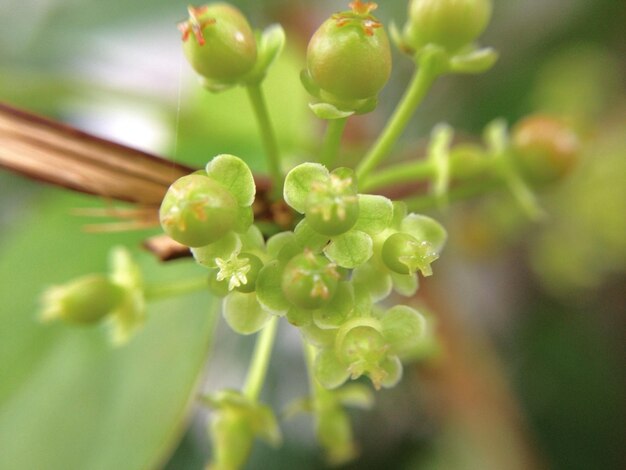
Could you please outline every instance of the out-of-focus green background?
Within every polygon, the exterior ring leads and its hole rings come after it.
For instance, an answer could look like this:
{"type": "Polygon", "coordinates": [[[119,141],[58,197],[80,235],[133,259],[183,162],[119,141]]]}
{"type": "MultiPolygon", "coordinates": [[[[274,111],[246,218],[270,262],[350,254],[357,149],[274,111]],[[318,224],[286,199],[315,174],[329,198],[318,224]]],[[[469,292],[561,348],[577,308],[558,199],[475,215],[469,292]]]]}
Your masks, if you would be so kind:
{"type": "MultiPolygon", "coordinates": [[[[448,77],[438,82],[397,149],[401,157],[417,153],[433,124],[446,120],[470,140],[495,116],[513,122],[530,112],[550,112],[563,118],[579,132],[583,145],[580,164],[568,179],[539,193],[550,218],[539,224],[530,224],[503,193],[433,213],[449,228],[451,243],[418,296],[439,316],[448,346],[447,360],[408,368],[401,387],[378,393],[375,411],[353,413],[363,456],[348,468],[453,469],[549,468],[562,469],[625,469],[626,217],[626,3],[613,0],[497,0],[493,20],[481,42],[500,51],[500,62],[487,75],[448,77]]],[[[38,297],[43,289],[88,272],[105,272],[107,251],[114,244],[129,244],[150,283],[203,273],[200,268],[182,261],[160,266],[137,246],[148,233],[86,235],[79,229],[85,221],[70,214],[72,208],[99,205],[91,198],[45,187],[0,170],[0,469],[75,469],[201,468],[209,452],[206,437],[207,411],[192,404],[195,391],[241,386],[252,339],[239,338],[220,323],[216,305],[206,294],[151,304],[147,326],[130,345],[112,352],[102,331],[40,325],[36,320],[38,297]]],[[[0,5],[0,100],[69,123],[96,134],[198,166],[217,153],[234,153],[246,159],[256,171],[264,171],[256,128],[242,89],[215,96],[202,91],[182,57],[176,22],[186,18],[185,1],[5,0],[0,5]]],[[[312,157],[323,127],[313,119],[298,77],[308,36],[328,14],[346,7],[341,1],[234,1],[259,28],[279,21],[286,27],[289,46],[268,77],[266,91],[287,163],[312,157]]],[[[256,445],[248,469],[325,468],[321,453],[315,446],[307,416],[283,423],[287,442],[279,451],[256,445]]],[[[280,335],[264,398],[278,409],[307,391],[296,337],[286,325],[280,335]]],[[[355,156],[369,142],[400,95],[411,71],[410,61],[396,53],[392,80],[382,93],[378,112],[350,124],[346,146],[355,156]]],[[[402,25],[406,1],[381,1],[377,15],[402,25]]]]}

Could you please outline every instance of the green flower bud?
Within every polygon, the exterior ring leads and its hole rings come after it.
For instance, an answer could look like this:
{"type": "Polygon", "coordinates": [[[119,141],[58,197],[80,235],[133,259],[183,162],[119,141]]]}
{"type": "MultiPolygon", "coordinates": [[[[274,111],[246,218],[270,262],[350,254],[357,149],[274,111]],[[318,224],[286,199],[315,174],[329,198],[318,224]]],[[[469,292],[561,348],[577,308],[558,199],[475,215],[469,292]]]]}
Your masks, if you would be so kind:
{"type": "Polygon", "coordinates": [[[204,398],[214,410],[210,430],[213,440],[213,461],[207,468],[214,470],[228,470],[242,468],[250,453],[255,437],[260,438],[270,444],[276,446],[281,442],[282,438],[275,416],[271,409],[267,406],[252,400],[235,391],[226,390],[204,398]]]}
{"type": "Polygon", "coordinates": [[[296,256],[287,263],[283,272],[281,285],[283,293],[288,300],[297,307],[305,309],[317,309],[328,303],[333,297],[337,288],[340,276],[336,269],[336,265],[323,256],[314,254],[308,250],[301,254],[296,256]]]}
{"type": "Polygon", "coordinates": [[[243,78],[255,65],[257,57],[257,50],[255,36],[245,17],[237,8],[225,3],[217,3],[196,7],[188,7],[189,19],[179,24],[178,28],[182,33],[183,47],[185,54],[193,68],[201,75],[210,81],[231,84],[243,78]]]}
{"type": "Polygon", "coordinates": [[[187,246],[196,247],[207,245],[216,241],[225,235],[234,227],[238,212],[238,204],[234,196],[224,187],[210,178],[199,175],[189,175],[180,178],[171,185],[164,198],[160,210],[160,220],[164,231],[173,239],[187,246]]]}
{"type": "Polygon", "coordinates": [[[114,310],[122,300],[123,290],[103,275],[91,274],[74,280],[64,285],[51,287],[43,294],[43,308],[41,317],[44,322],[56,319],[60,319],[70,323],[81,324],[90,324],[98,322],[114,310]]]}
{"type": "Polygon", "coordinates": [[[400,274],[406,274],[413,273],[420,270],[424,276],[432,275],[432,269],[429,265],[440,256],[429,241],[419,241],[414,237],[406,233],[399,232],[394,234],[387,238],[382,247],[382,259],[386,266],[393,271],[400,274]]]}
{"type": "Polygon", "coordinates": [[[485,29],[490,19],[492,11],[492,0],[412,0],[409,5],[409,19],[404,32],[404,42],[414,51],[418,51],[428,44],[434,44],[442,47],[452,54],[473,42],[485,29]]]}
{"type": "Polygon", "coordinates": [[[330,173],[329,178],[318,181],[313,181],[307,199],[305,213],[308,224],[316,231],[324,235],[333,236],[345,233],[355,225],[359,214],[359,203],[355,181],[355,177],[352,170],[345,168],[339,168],[330,173]]]}
{"type": "Polygon", "coordinates": [[[566,125],[553,117],[541,115],[533,115],[522,120],[514,127],[512,135],[512,143],[516,159],[525,176],[530,180],[539,183],[545,183],[557,180],[566,175],[575,165],[578,158],[580,147],[577,135],[566,125]]]}
{"type": "Polygon", "coordinates": [[[352,11],[337,13],[323,23],[310,40],[307,51],[307,71],[312,83],[323,91],[329,93],[339,101],[361,100],[375,97],[387,82],[391,71],[391,54],[387,36],[382,25],[370,12],[378,6],[374,3],[357,0],[350,4],[352,11]]]}
{"type": "Polygon", "coordinates": [[[340,465],[350,461],[358,454],[353,438],[352,428],[348,414],[338,406],[321,410],[317,415],[316,437],[326,451],[328,461],[332,465],[340,465]]]}
{"type": "Polygon", "coordinates": [[[209,468],[220,470],[242,468],[249,456],[254,440],[254,434],[251,428],[246,411],[234,408],[226,408],[215,413],[210,429],[213,440],[213,451],[214,455],[212,464],[209,468]]]}

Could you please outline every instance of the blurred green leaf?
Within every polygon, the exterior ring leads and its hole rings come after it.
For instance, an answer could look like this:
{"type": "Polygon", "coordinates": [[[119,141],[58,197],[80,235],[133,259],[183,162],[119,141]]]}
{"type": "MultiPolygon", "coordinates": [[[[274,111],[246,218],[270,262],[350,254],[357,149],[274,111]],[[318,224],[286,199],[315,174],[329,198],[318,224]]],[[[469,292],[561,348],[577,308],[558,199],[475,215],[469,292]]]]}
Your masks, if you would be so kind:
{"type": "MultiPolygon", "coordinates": [[[[88,235],[79,231],[83,220],[67,215],[69,208],[94,204],[92,198],[48,191],[39,207],[23,216],[0,244],[1,269],[0,278],[0,468],[91,469],[122,469],[155,468],[168,456],[181,436],[191,399],[206,357],[216,319],[214,303],[207,293],[150,304],[147,326],[127,346],[116,349],[109,347],[105,331],[98,328],[75,328],[61,324],[45,326],[36,321],[37,299],[45,285],[64,282],[81,273],[105,271],[108,248],[113,244],[123,243],[136,244],[144,234],[88,235]]],[[[196,275],[201,268],[185,262],[160,267],[148,254],[137,256],[148,283],[196,275]]]]}

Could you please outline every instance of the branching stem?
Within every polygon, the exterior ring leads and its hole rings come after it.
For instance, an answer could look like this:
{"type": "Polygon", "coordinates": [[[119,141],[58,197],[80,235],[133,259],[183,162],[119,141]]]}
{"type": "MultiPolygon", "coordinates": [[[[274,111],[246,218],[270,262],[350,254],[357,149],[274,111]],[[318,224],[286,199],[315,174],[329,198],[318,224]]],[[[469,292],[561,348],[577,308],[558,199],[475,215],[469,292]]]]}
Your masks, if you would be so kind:
{"type": "Polygon", "coordinates": [[[372,147],[358,166],[356,171],[358,180],[364,183],[370,174],[389,154],[399,137],[406,127],[416,109],[422,101],[427,92],[438,75],[436,69],[430,65],[431,61],[424,60],[417,69],[405,93],[385,127],[372,147]]]}

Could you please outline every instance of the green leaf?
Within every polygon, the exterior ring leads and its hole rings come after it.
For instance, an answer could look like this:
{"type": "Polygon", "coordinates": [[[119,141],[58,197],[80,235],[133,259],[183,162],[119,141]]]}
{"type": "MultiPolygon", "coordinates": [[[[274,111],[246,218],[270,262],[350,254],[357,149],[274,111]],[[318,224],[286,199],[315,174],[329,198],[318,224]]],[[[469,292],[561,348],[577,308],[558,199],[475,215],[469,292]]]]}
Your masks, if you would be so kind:
{"type": "Polygon", "coordinates": [[[258,83],[264,79],[269,68],[278,57],[284,48],[286,40],[285,32],[281,25],[277,24],[273,24],[266,28],[261,34],[257,34],[257,60],[252,70],[247,76],[245,81],[253,84],[258,83]]]}
{"type": "Polygon", "coordinates": [[[294,236],[293,232],[287,232],[289,231],[276,234],[269,238],[267,242],[267,252],[270,257],[276,258],[284,246],[294,241],[294,236]]]}
{"type": "Polygon", "coordinates": [[[419,285],[418,277],[416,273],[406,274],[400,274],[395,272],[391,272],[391,277],[393,286],[393,290],[399,294],[406,297],[410,297],[414,295],[418,289],[419,285]]]}
{"type": "Polygon", "coordinates": [[[498,58],[498,52],[491,48],[482,48],[465,54],[454,56],[450,59],[450,70],[455,73],[476,74],[482,73],[492,68],[498,58]]]}
{"type": "Polygon", "coordinates": [[[223,154],[215,157],[206,165],[207,176],[215,180],[228,189],[235,198],[240,206],[251,206],[254,201],[256,190],[254,179],[251,171],[247,164],[242,160],[235,156],[227,154],[223,154]]]}
{"type": "Polygon", "coordinates": [[[309,107],[318,118],[325,120],[332,120],[345,118],[350,116],[354,114],[354,111],[343,111],[337,108],[329,103],[321,102],[319,103],[310,103],[309,107]]]}
{"type": "Polygon", "coordinates": [[[277,261],[273,261],[264,266],[259,273],[256,284],[256,291],[259,303],[266,309],[275,313],[284,313],[289,309],[290,304],[282,293],[282,278],[283,270],[277,261]]]}
{"type": "Polygon", "coordinates": [[[402,221],[408,213],[408,209],[406,203],[403,201],[393,201],[393,217],[391,222],[391,226],[398,229],[400,228],[402,221]]]}
{"type": "Polygon", "coordinates": [[[232,254],[232,253],[240,251],[242,244],[239,236],[232,232],[230,232],[224,237],[214,243],[202,247],[192,248],[190,249],[196,261],[203,266],[211,268],[216,267],[215,258],[228,259],[232,254]]]}
{"type": "MultiPolygon", "coordinates": [[[[111,348],[104,328],[77,328],[62,324],[42,325],[36,321],[36,299],[47,285],[63,282],[89,272],[106,272],[109,246],[124,244],[137,247],[145,234],[87,235],[79,229],[84,220],[67,215],[70,208],[94,206],[94,198],[44,191],[40,203],[29,213],[27,204],[1,239],[0,297],[3,303],[0,312],[0,468],[63,470],[72,469],[116,469],[159,468],[181,438],[218,315],[214,314],[216,304],[206,292],[149,304],[147,323],[125,347],[111,348]]],[[[161,282],[195,276],[203,270],[189,262],[163,265],[139,250],[135,255],[147,282],[161,282]]]]}
{"type": "Polygon", "coordinates": [[[251,206],[244,207],[240,206],[237,211],[237,215],[233,229],[235,232],[241,234],[247,232],[252,225],[254,221],[254,214],[251,206]]]}
{"type": "Polygon", "coordinates": [[[324,253],[339,266],[350,269],[365,263],[373,256],[373,243],[372,239],[367,233],[356,230],[352,230],[344,234],[333,238],[331,243],[324,249],[324,253]]]}
{"type": "Polygon", "coordinates": [[[310,325],[312,321],[312,312],[314,311],[299,308],[292,305],[287,312],[286,317],[289,322],[296,327],[300,327],[310,325]]]}
{"type": "Polygon", "coordinates": [[[337,330],[323,329],[319,328],[313,321],[310,324],[301,326],[300,330],[305,340],[310,344],[316,347],[325,348],[332,348],[335,342],[337,330]]]}
{"type": "Polygon", "coordinates": [[[447,238],[447,232],[441,224],[435,220],[427,216],[411,213],[404,218],[401,224],[401,230],[413,236],[419,241],[426,241],[430,243],[438,254],[440,253],[444,246],[447,238]]]}
{"type": "Polygon", "coordinates": [[[393,206],[392,201],[385,197],[376,195],[371,195],[359,194],[359,217],[354,228],[356,230],[360,230],[372,235],[379,233],[390,226],[393,215],[393,206]]]}
{"type": "Polygon", "coordinates": [[[265,243],[265,241],[262,233],[255,225],[251,225],[248,229],[245,234],[239,236],[242,243],[242,251],[263,250],[265,243]]]}
{"type": "Polygon", "coordinates": [[[223,305],[223,316],[230,327],[236,332],[243,335],[247,335],[255,333],[262,329],[270,319],[271,315],[261,307],[254,292],[250,293],[245,293],[233,291],[224,298],[223,305]]]}
{"type": "Polygon", "coordinates": [[[427,328],[427,323],[425,317],[417,311],[407,306],[398,305],[384,312],[380,318],[382,326],[382,332],[385,339],[389,344],[394,354],[402,355],[410,352],[416,348],[423,339],[427,328]]]}
{"type": "Polygon", "coordinates": [[[362,265],[354,269],[352,278],[356,288],[367,293],[374,302],[385,299],[391,293],[392,287],[392,281],[390,276],[387,272],[388,270],[383,267],[370,262],[362,265]]]}
{"type": "Polygon", "coordinates": [[[381,362],[380,367],[386,374],[379,384],[386,388],[392,388],[396,386],[400,381],[402,377],[403,373],[403,368],[402,364],[400,360],[397,356],[388,356],[381,362]]]}
{"type": "Polygon", "coordinates": [[[304,163],[292,169],[286,176],[284,186],[284,198],[286,203],[299,213],[304,213],[306,209],[306,203],[310,192],[315,183],[324,181],[329,178],[329,172],[323,165],[316,163],[304,163]]]}
{"type": "Polygon", "coordinates": [[[348,368],[337,358],[334,349],[324,349],[318,353],[314,365],[314,374],[318,381],[327,389],[333,389],[338,387],[341,385],[348,379],[349,375],[348,368]]]}
{"type": "Polygon", "coordinates": [[[336,397],[340,401],[342,405],[363,409],[371,409],[374,404],[374,397],[371,388],[367,387],[362,384],[355,383],[351,383],[345,385],[335,392],[336,397]]]}
{"type": "Polygon", "coordinates": [[[321,234],[311,228],[310,224],[304,218],[294,229],[296,240],[301,247],[312,251],[318,253],[329,243],[329,237],[321,234]]]}
{"type": "Polygon", "coordinates": [[[316,325],[322,329],[331,329],[338,328],[344,323],[354,306],[354,295],[352,285],[348,282],[340,282],[334,296],[328,304],[313,312],[313,319],[316,325]]]}

